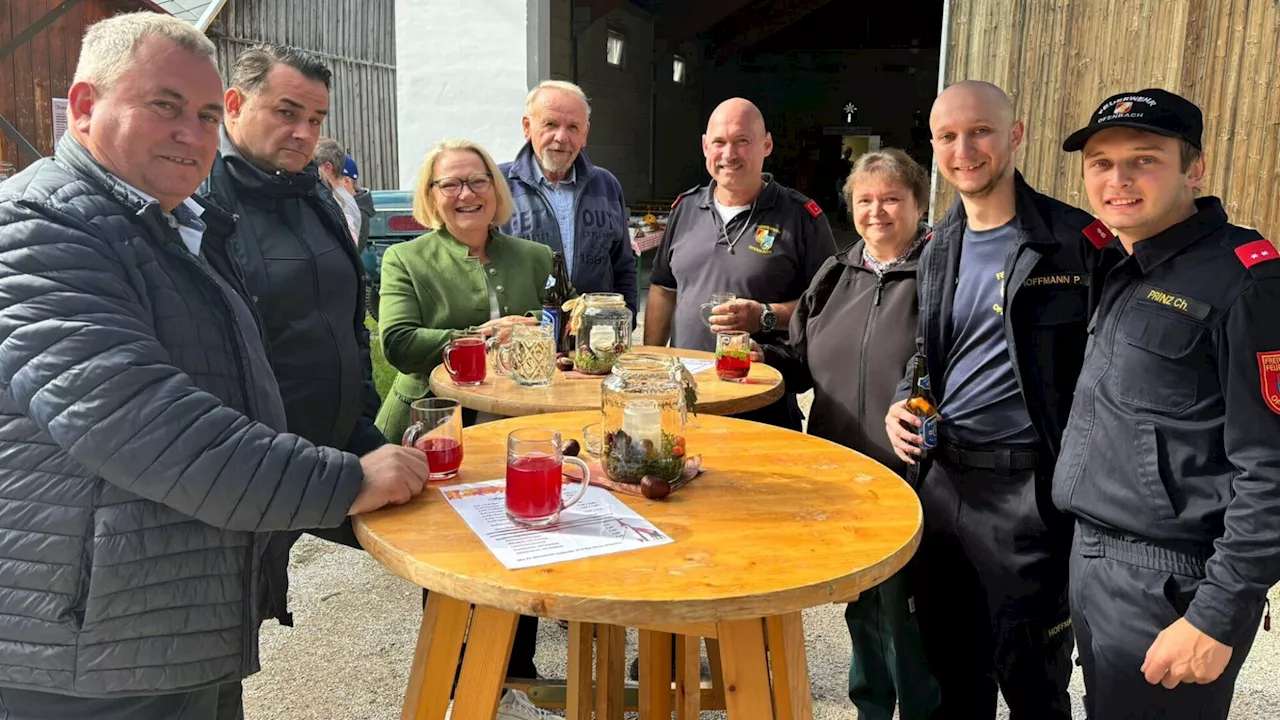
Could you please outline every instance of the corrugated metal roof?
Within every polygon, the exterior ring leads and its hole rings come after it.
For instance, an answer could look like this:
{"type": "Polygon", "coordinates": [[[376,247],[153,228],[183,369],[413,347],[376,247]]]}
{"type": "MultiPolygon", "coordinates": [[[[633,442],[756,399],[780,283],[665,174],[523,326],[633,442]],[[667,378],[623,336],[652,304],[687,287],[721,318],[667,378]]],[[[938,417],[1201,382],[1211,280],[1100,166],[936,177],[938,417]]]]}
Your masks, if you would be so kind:
{"type": "Polygon", "coordinates": [[[202,31],[207,30],[209,25],[227,0],[153,0],[156,4],[169,13],[194,25],[202,31]]]}

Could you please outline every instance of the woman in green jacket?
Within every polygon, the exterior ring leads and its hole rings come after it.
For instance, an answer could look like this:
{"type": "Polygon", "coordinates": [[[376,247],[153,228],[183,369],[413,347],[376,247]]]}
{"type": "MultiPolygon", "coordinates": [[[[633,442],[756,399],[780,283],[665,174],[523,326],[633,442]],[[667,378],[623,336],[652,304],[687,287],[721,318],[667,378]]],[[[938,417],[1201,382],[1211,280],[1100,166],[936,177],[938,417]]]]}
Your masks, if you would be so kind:
{"type": "Polygon", "coordinates": [[[429,395],[429,374],[442,360],[441,354],[455,330],[477,327],[486,334],[509,331],[510,324],[535,324],[537,320],[524,314],[539,312],[552,265],[552,252],[547,246],[500,233],[496,228],[509,220],[513,206],[510,190],[489,153],[471,141],[449,140],[436,144],[425,157],[415,192],[413,217],[425,226],[441,229],[388,248],[382,262],[379,332],[386,360],[399,372],[375,422],[386,437],[398,442],[410,423],[410,403],[429,395]]]}

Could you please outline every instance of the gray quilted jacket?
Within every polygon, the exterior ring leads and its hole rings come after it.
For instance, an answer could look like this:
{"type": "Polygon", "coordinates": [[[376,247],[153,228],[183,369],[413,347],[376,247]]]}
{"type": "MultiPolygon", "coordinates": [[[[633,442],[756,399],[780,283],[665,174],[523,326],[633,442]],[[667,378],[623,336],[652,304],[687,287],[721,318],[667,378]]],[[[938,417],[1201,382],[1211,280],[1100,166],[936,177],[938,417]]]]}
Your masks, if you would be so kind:
{"type": "Polygon", "coordinates": [[[42,160],[0,186],[0,684],[87,697],[180,691],[243,678],[258,669],[257,627],[271,609],[260,565],[271,532],[341,524],[362,483],[362,472],[356,456],[315,445],[255,421],[244,367],[248,360],[232,313],[209,268],[217,268],[243,295],[243,286],[224,249],[234,219],[207,205],[203,264],[190,255],[155,203],[140,204],[67,135],[52,159],[42,160]]]}

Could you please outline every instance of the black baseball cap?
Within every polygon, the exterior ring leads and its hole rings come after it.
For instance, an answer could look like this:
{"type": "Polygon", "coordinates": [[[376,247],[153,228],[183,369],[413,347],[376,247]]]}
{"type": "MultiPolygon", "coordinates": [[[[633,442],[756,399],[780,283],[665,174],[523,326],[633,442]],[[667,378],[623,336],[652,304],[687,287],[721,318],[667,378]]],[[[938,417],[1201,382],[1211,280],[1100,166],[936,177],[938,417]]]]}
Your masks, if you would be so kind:
{"type": "Polygon", "coordinates": [[[1127,127],[1185,140],[1198,149],[1202,149],[1203,115],[1198,106],[1177,94],[1161,89],[1147,89],[1113,95],[1101,104],[1093,114],[1088,125],[1069,136],[1062,145],[1065,152],[1075,152],[1083,149],[1088,139],[1101,130],[1116,127],[1127,127]]]}

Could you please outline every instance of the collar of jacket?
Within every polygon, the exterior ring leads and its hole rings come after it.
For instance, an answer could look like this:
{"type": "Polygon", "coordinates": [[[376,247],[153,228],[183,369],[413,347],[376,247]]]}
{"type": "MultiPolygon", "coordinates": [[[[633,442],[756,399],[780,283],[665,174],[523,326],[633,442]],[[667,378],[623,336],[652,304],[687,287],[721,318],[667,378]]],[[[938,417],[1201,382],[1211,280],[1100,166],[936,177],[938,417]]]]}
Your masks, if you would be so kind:
{"type": "MultiPolygon", "coordinates": [[[[836,255],[837,261],[846,266],[873,273],[871,269],[866,267],[861,261],[865,239],[859,238],[855,243],[836,255]]],[[[915,271],[921,254],[924,248],[928,244],[927,240],[924,242],[920,242],[903,262],[888,270],[886,274],[904,271],[915,271]]],[[[928,235],[931,231],[930,225],[922,221],[918,226],[916,236],[913,240],[913,243],[928,235]]]]}
{"type": "Polygon", "coordinates": [[[1162,263],[1171,258],[1196,241],[1219,230],[1228,224],[1228,218],[1219,198],[1211,196],[1196,199],[1196,213],[1182,222],[1176,224],[1151,237],[1135,243],[1133,254],[1144,274],[1149,273],[1162,263]]]}
{"type": "MultiPolygon", "coordinates": [[[[130,191],[122,182],[106,170],[71,134],[67,132],[58,143],[55,154],[57,161],[99,187],[107,194],[145,222],[156,236],[181,243],[179,236],[162,217],[163,213],[158,202],[143,200],[130,191]]],[[[235,226],[235,217],[216,204],[193,192],[192,198],[206,210],[201,219],[207,225],[206,236],[221,241],[231,234],[235,226]]]]}
{"type": "MultiPolygon", "coordinates": [[[[763,210],[771,208],[775,205],[779,191],[779,185],[775,182],[772,174],[765,172],[762,176],[763,185],[759,193],[753,202],[755,210],[763,210]]],[[[702,209],[713,207],[714,191],[717,183],[713,179],[705,188],[701,195],[699,205],[702,209]]]]}
{"type": "MultiPolygon", "coordinates": [[[[531,142],[527,141],[521,149],[512,163],[507,173],[507,178],[518,179],[528,185],[537,187],[539,177],[543,177],[543,173],[535,157],[531,142]]],[[[573,165],[575,173],[575,184],[582,188],[595,172],[595,166],[591,163],[584,150],[581,150],[573,165]]]]}
{"type": "Polygon", "coordinates": [[[308,193],[315,190],[319,182],[318,170],[312,161],[302,171],[295,173],[280,171],[268,173],[260,169],[247,160],[230,139],[224,127],[221,131],[220,154],[227,171],[231,177],[246,193],[241,195],[241,200],[256,197],[273,199],[305,197],[308,193]]]}
{"type": "MultiPolygon", "coordinates": [[[[447,229],[442,228],[432,233],[451,256],[458,260],[467,260],[469,251],[469,247],[449,233],[447,229]]],[[[503,234],[495,228],[490,228],[489,235],[489,241],[486,247],[486,253],[492,262],[496,255],[501,253],[503,234]]]]}
{"type": "MultiPolygon", "coordinates": [[[[1037,204],[1038,194],[1025,180],[1020,171],[1015,169],[1014,179],[1015,193],[1015,214],[1012,221],[1019,237],[1019,244],[1044,245],[1055,245],[1059,244],[1046,224],[1037,204]]],[[[951,208],[934,230],[942,235],[947,231],[958,227],[961,231],[967,225],[967,217],[962,199],[958,193],[951,208]]]]}

